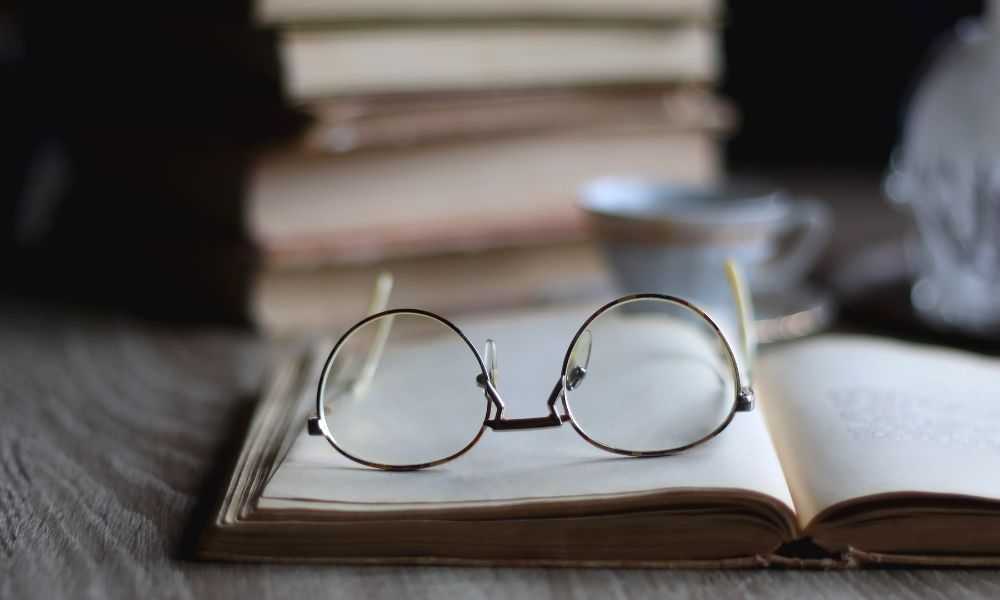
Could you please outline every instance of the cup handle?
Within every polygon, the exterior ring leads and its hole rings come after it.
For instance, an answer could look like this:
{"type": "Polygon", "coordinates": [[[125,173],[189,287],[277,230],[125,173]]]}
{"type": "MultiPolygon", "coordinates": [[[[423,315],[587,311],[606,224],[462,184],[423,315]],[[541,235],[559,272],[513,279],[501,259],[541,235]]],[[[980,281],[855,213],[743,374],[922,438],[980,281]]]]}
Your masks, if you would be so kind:
{"type": "Polygon", "coordinates": [[[804,277],[817,261],[829,242],[832,231],[833,219],[829,209],[821,200],[810,198],[796,199],[793,204],[792,225],[778,241],[779,248],[783,248],[781,254],[759,268],[751,285],[759,291],[766,291],[784,288],[804,277]]]}

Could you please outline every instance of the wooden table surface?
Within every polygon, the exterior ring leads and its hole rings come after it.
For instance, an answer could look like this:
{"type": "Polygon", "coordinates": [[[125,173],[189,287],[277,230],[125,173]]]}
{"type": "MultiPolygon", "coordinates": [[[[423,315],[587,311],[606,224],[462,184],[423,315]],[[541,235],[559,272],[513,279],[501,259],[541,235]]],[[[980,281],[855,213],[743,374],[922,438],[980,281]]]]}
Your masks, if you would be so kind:
{"type": "Polygon", "coordinates": [[[0,598],[122,597],[305,598],[348,596],[407,598],[547,596],[563,597],[818,597],[997,597],[1000,593],[1000,571],[880,570],[846,572],[613,570],[607,569],[524,569],[246,565],[196,562],[190,558],[190,545],[228,463],[229,446],[237,439],[273,349],[243,331],[150,323],[123,314],[7,300],[0,307],[0,598]]]}

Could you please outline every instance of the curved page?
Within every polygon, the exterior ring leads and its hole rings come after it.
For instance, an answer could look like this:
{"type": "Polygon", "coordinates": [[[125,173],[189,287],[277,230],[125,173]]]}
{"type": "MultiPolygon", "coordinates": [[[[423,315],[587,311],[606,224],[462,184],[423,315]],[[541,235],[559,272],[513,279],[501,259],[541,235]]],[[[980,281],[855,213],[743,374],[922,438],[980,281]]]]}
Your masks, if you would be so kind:
{"type": "Polygon", "coordinates": [[[881,494],[947,494],[989,499],[1000,499],[1000,399],[1000,365],[998,361],[966,353],[857,336],[828,336],[782,347],[762,358],[760,371],[764,412],[782,460],[803,528],[825,510],[845,501],[881,494]]]}

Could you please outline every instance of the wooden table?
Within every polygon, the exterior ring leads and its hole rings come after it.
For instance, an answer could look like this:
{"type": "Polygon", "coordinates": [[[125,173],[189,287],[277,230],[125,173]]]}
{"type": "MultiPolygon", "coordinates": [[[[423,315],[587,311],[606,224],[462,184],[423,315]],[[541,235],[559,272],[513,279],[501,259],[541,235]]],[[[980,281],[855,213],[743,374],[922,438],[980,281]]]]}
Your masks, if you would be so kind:
{"type": "Polygon", "coordinates": [[[195,562],[190,557],[191,541],[228,464],[229,447],[238,438],[273,348],[244,332],[149,323],[120,314],[7,300],[0,304],[0,593],[0,598],[120,597],[305,598],[348,596],[406,598],[555,596],[560,597],[789,597],[894,596],[979,597],[1000,595],[1000,571],[880,570],[857,572],[715,571],[348,567],[244,565],[195,562]]]}

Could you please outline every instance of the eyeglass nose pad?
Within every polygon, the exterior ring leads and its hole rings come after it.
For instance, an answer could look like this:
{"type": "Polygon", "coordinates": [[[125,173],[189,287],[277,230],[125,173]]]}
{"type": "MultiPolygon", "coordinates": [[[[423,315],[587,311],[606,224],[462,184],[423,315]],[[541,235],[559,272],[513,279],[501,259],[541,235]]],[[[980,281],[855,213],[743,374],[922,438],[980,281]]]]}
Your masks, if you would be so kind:
{"type": "Polygon", "coordinates": [[[499,371],[498,367],[496,345],[493,339],[487,339],[484,350],[484,357],[490,379],[495,388],[498,386],[498,375],[499,371]]]}
{"type": "Polygon", "coordinates": [[[586,375],[590,357],[592,345],[592,335],[589,329],[583,331],[577,340],[571,354],[569,362],[567,366],[566,381],[566,389],[571,391],[579,387],[586,375]]]}
{"type": "MultiPolygon", "coordinates": [[[[493,339],[487,339],[484,349],[484,361],[486,365],[487,373],[491,382],[495,388],[498,384],[498,370],[496,354],[496,345],[493,339]]],[[[476,383],[478,387],[485,388],[486,386],[482,374],[476,376],[476,383]]]]}

